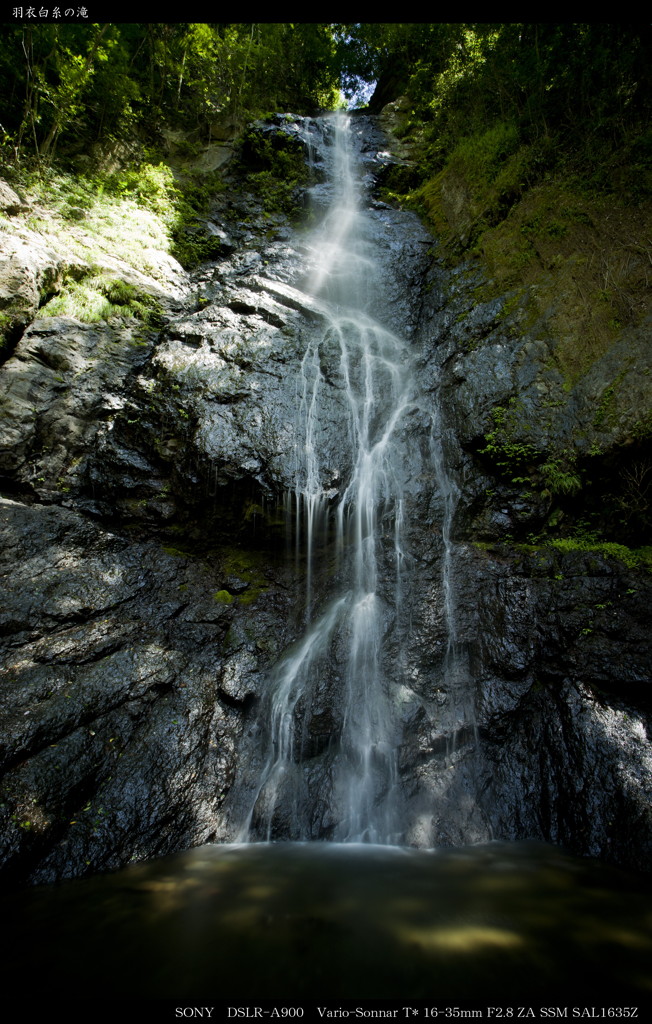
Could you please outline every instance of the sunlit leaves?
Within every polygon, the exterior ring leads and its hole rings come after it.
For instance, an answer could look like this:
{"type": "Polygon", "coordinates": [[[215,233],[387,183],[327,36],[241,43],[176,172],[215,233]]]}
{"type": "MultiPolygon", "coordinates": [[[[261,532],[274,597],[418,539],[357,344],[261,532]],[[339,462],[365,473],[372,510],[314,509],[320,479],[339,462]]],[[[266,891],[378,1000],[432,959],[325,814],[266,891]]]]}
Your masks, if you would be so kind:
{"type": "Polygon", "coordinates": [[[160,144],[163,128],[176,127],[210,138],[216,123],[230,120],[240,123],[274,110],[289,109],[301,114],[336,105],[339,95],[333,36],[329,25],[273,23],[235,24],[173,24],[35,25],[8,32],[0,42],[0,84],[11,108],[4,114],[2,128],[8,148],[14,141],[17,151],[27,146],[46,164],[56,152],[82,141],[88,144],[133,137],[136,131],[153,143],[160,144]]]}

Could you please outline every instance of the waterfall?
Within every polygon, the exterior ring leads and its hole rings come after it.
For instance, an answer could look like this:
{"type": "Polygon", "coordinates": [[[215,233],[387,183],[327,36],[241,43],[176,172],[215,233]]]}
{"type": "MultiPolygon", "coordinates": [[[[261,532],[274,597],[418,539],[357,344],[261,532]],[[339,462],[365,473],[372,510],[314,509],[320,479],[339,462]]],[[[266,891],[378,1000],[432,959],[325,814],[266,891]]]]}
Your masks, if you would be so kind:
{"type": "Polygon", "coordinates": [[[355,172],[350,121],[342,114],[332,119],[332,201],[311,246],[312,270],[304,289],[318,302],[323,324],[307,343],[297,386],[298,419],[294,490],[290,498],[297,542],[305,565],[305,633],[284,655],[272,673],[265,710],[268,752],[240,838],[273,838],[281,828],[285,838],[301,839],[325,837],[344,842],[392,843],[401,839],[397,784],[397,761],[400,733],[391,695],[399,685],[398,666],[387,664],[383,641],[392,621],[401,615],[401,567],[404,559],[403,508],[394,448],[396,435],[407,410],[413,405],[413,382],[407,344],[376,321],[371,314],[380,296],[377,270],[366,238],[371,234],[361,202],[362,183],[355,172]],[[310,705],[335,647],[338,652],[341,721],[337,738],[329,737],[328,769],[320,783],[331,791],[326,800],[332,809],[330,824],[314,822],[316,804],[325,803],[309,791],[316,788],[301,759],[305,739],[297,719],[298,705],[310,705]],[[340,480],[323,461],[319,443],[328,409],[324,397],[335,389],[338,397],[340,440],[346,451],[347,479],[340,480]],[[317,556],[321,565],[330,564],[340,591],[324,605],[313,589],[317,556]]]}
{"type": "Polygon", "coordinates": [[[329,183],[317,189],[329,199],[320,224],[307,241],[309,269],[298,283],[302,307],[311,310],[298,352],[293,416],[295,447],[286,510],[297,575],[303,574],[304,590],[294,612],[298,637],[267,675],[237,796],[238,840],[320,840],[427,846],[487,838],[491,835],[476,800],[479,763],[474,684],[470,670],[468,638],[457,628],[452,530],[459,492],[443,457],[446,440],[436,394],[419,391],[415,377],[415,350],[393,330],[385,294],[401,279],[386,256],[400,251],[389,243],[393,219],[374,210],[366,197],[358,132],[344,115],[322,122],[327,145],[321,150],[329,164],[329,183]],[[424,627],[431,621],[441,621],[441,649],[423,649],[424,627]],[[420,550],[411,551],[413,538],[419,537],[420,550]],[[432,538],[424,556],[423,536],[432,538]],[[425,519],[417,528],[415,510],[425,519]]]}

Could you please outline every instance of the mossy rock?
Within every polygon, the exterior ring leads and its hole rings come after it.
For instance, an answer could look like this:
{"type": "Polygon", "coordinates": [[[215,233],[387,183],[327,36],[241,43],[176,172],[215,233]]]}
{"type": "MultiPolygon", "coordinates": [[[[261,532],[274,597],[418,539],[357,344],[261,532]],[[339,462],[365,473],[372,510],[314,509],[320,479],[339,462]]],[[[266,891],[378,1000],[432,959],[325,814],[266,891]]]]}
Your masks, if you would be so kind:
{"type": "Polygon", "coordinates": [[[254,603],[263,593],[269,589],[269,582],[262,565],[264,556],[260,551],[252,551],[238,548],[230,550],[227,554],[223,555],[221,566],[223,574],[228,577],[235,577],[245,588],[242,593],[238,595],[238,602],[242,605],[248,605],[254,603]]]}

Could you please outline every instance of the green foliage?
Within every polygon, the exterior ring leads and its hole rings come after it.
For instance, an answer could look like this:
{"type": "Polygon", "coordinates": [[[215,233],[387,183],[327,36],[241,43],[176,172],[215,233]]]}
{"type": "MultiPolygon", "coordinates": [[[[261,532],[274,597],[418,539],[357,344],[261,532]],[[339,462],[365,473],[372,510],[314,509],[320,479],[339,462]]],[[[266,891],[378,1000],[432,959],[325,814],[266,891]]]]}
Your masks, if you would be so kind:
{"type": "Polygon", "coordinates": [[[486,265],[485,301],[509,289],[528,290],[531,321],[545,314],[559,342],[554,356],[570,387],[601,356],[624,326],[643,323],[650,310],[649,269],[651,257],[652,196],[652,28],[647,24],[526,23],[477,24],[337,26],[338,52],[352,89],[360,77],[379,82],[374,106],[402,96],[400,136],[416,164],[416,171],[389,176],[389,198],[410,204],[428,218],[442,244],[440,254],[457,263],[463,251],[472,250],[486,265]]]}
{"type": "Polygon", "coordinates": [[[348,23],[334,25],[335,59],[343,92],[350,100],[359,93],[364,82],[377,83],[377,92],[381,97],[380,104],[394,99],[407,87],[418,89],[417,83],[432,93],[433,78],[462,37],[464,26],[435,23],[348,23]]]}
{"type": "MultiPolygon", "coordinates": [[[[49,170],[39,175],[21,170],[17,176],[29,202],[33,204],[40,216],[27,218],[27,226],[32,230],[44,234],[48,245],[59,246],[77,260],[81,269],[91,261],[101,266],[107,253],[154,277],[160,276],[155,252],[168,250],[170,229],[145,200],[116,186],[115,176],[98,175],[90,177],[49,170]],[[71,211],[77,211],[83,218],[83,236],[76,230],[77,216],[71,217],[71,211]],[[148,258],[148,250],[153,250],[152,259],[148,258]]],[[[75,272],[77,280],[84,271],[75,272]]]]}
{"type": "Polygon", "coordinates": [[[53,317],[62,316],[73,317],[84,322],[93,322],[115,318],[122,319],[136,318],[148,325],[155,326],[160,323],[161,306],[152,296],[140,291],[130,284],[122,280],[108,277],[102,273],[89,276],[80,281],[70,280],[59,293],[42,308],[40,315],[44,317],[53,317]]]}
{"type": "MultiPolygon", "coordinates": [[[[107,253],[156,278],[161,278],[159,254],[171,252],[186,269],[220,252],[220,242],[201,229],[199,220],[207,211],[212,197],[225,186],[218,174],[187,175],[178,183],[169,165],[145,163],[118,171],[90,176],[47,169],[39,174],[22,170],[14,176],[41,216],[28,222],[31,229],[49,236],[48,243],[62,247],[78,256],[82,266],[91,259],[101,266],[107,253]],[[82,239],[74,227],[82,221],[84,234],[82,239]]],[[[102,277],[100,271],[90,275],[78,269],[64,281],[59,294],[43,308],[43,316],[70,315],[86,321],[134,316],[150,325],[157,326],[161,306],[152,297],[116,280],[113,275],[102,277]]]]}
{"type": "Polygon", "coordinates": [[[515,125],[503,122],[499,122],[487,130],[461,139],[449,155],[448,164],[452,168],[456,167],[473,179],[495,178],[499,172],[503,173],[504,160],[511,155],[518,146],[519,134],[515,125]]]}
{"type": "Polygon", "coordinates": [[[636,553],[641,563],[648,571],[652,572],[652,546],[647,545],[641,547],[636,550],[636,553]]]}
{"type": "Polygon", "coordinates": [[[247,185],[262,202],[265,214],[280,213],[295,217],[302,209],[301,200],[301,188],[307,183],[309,175],[304,148],[300,141],[280,130],[275,132],[261,131],[260,125],[254,124],[243,134],[240,144],[239,164],[247,173],[247,185]]]}
{"type": "MultiPolygon", "coordinates": [[[[632,142],[631,129],[636,128],[637,155],[644,156],[650,148],[645,145],[651,99],[650,26],[626,24],[515,23],[420,26],[376,33],[376,54],[382,68],[387,68],[400,55],[414,116],[426,123],[427,158],[431,167],[441,166],[461,137],[481,132],[500,122],[516,126],[522,144],[535,145],[544,139],[553,139],[562,146],[560,156],[573,148],[585,158],[596,145],[618,146],[624,141],[632,142]]],[[[591,167],[599,165],[594,152],[591,167]]]]}
{"type": "Polygon", "coordinates": [[[0,83],[6,103],[0,142],[6,155],[19,158],[28,149],[42,167],[51,164],[56,152],[79,153],[98,140],[109,142],[139,135],[154,141],[164,123],[199,129],[209,139],[215,124],[235,119],[241,122],[278,107],[308,113],[321,106],[334,107],[339,95],[332,29],[327,24],[128,24],[80,25],[55,23],[8,26],[0,43],[0,83]]]}
{"type": "Polygon", "coordinates": [[[262,202],[264,212],[268,214],[281,213],[296,217],[302,209],[300,197],[297,191],[297,181],[279,179],[272,171],[262,171],[248,176],[247,184],[262,202]]]}
{"type": "Polygon", "coordinates": [[[13,313],[13,314],[0,309],[0,359],[6,358],[9,353],[11,345],[11,338],[13,331],[20,319],[19,314],[13,313]]]}
{"type": "Polygon", "coordinates": [[[167,226],[174,222],[181,193],[177,186],[171,168],[162,162],[157,165],[143,163],[136,167],[130,167],[110,175],[102,183],[101,187],[114,195],[131,199],[141,206],[149,209],[164,221],[167,226]]]}
{"type": "Polygon", "coordinates": [[[513,397],[507,406],[496,406],[492,411],[495,428],[484,435],[485,445],[479,452],[490,460],[501,474],[509,478],[512,483],[517,484],[529,482],[530,476],[523,476],[524,471],[530,471],[531,466],[541,455],[534,445],[523,441],[515,436],[516,422],[516,401],[513,397]]]}
{"type": "Polygon", "coordinates": [[[540,471],[545,481],[546,489],[543,493],[548,493],[552,495],[570,495],[577,494],[582,488],[582,480],[578,473],[568,467],[563,465],[557,460],[551,460],[540,466],[540,471]]]}
{"type": "Polygon", "coordinates": [[[575,180],[565,177],[531,188],[497,225],[484,227],[476,242],[476,250],[487,267],[490,283],[485,286],[482,296],[485,300],[514,287],[527,296],[527,314],[523,326],[532,328],[543,315],[556,339],[554,359],[569,388],[605,353],[624,325],[643,323],[650,309],[649,272],[649,236],[652,225],[652,207],[628,207],[610,197],[597,197],[575,180]]]}
{"type": "Polygon", "coordinates": [[[170,251],[185,269],[190,269],[200,263],[217,257],[221,250],[220,240],[206,233],[201,226],[201,218],[208,213],[211,201],[215,195],[227,187],[216,172],[209,174],[186,175],[179,184],[174,186],[174,201],[175,211],[172,223],[170,251]]]}
{"type": "Polygon", "coordinates": [[[615,397],[619,386],[627,372],[625,367],[618,375],[612,383],[603,392],[594,417],[593,423],[595,427],[609,426],[613,425],[613,421],[615,414],[615,397]]]}

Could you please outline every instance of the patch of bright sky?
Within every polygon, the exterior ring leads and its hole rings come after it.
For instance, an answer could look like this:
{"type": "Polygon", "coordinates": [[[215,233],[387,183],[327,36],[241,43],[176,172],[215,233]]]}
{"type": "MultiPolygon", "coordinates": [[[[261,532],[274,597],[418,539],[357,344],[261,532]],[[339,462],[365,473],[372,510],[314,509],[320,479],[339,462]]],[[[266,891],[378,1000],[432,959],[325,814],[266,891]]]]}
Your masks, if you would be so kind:
{"type": "Polygon", "coordinates": [[[376,81],[370,82],[358,77],[354,94],[347,100],[347,109],[351,110],[361,108],[367,106],[376,86],[376,81]]]}

